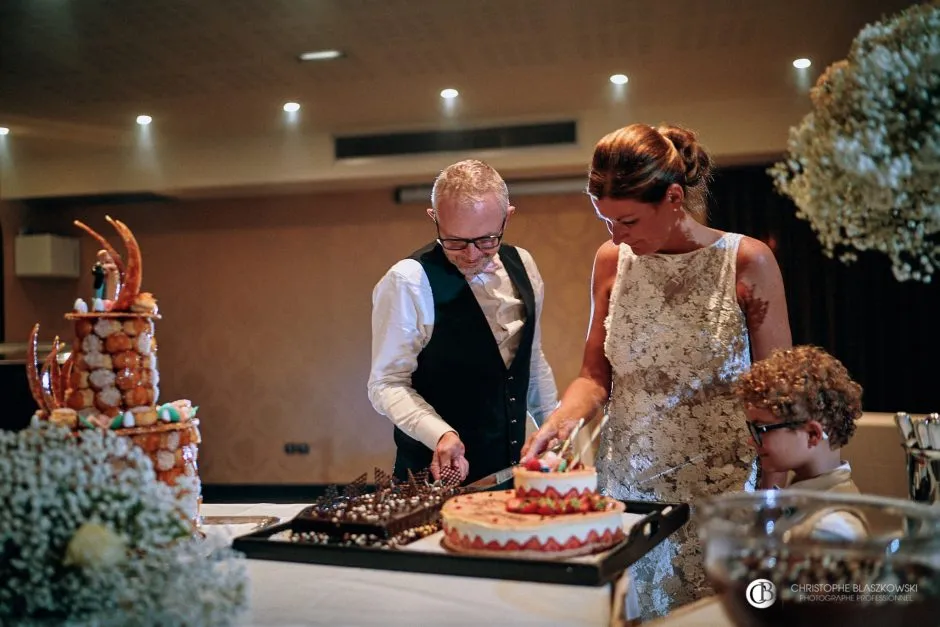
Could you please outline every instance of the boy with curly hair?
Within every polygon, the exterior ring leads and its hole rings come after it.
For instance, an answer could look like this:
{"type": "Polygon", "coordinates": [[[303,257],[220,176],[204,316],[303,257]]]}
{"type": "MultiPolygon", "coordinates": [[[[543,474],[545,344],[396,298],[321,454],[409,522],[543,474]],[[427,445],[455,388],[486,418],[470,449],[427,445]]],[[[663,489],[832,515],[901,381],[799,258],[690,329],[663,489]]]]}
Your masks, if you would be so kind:
{"type": "MultiPolygon", "coordinates": [[[[793,477],[787,489],[795,489],[860,494],[851,477],[850,464],[841,458],[841,447],[846,445],[856,430],[856,422],[862,413],[861,404],[862,388],[851,377],[842,363],[822,349],[812,346],[799,346],[791,349],[774,351],[768,358],[757,362],[737,382],[734,389],[748,416],[747,425],[765,472],[793,472],[793,477]]],[[[804,528],[809,535],[853,539],[866,535],[867,523],[858,513],[842,509],[826,511],[808,521],[804,528]]]]}

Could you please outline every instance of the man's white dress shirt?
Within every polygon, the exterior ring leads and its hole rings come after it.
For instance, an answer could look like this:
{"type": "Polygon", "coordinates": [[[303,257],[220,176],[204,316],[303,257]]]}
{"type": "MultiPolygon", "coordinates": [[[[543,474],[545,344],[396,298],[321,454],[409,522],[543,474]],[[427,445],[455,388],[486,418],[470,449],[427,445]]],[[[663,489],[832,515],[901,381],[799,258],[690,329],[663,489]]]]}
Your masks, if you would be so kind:
{"type": "MultiPolygon", "coordinates": [[[[395,264],[376,285],[373,292],[372,335],[372,364],[368,385],[369,399],[376,411],[387,417],[406,434],[433,449],[445,432],[454,431],[412,387],[411,375],[417,367],[417,357],[430,340],[434,325],[434,304],[431,286],[423,267],[415,259],[405,259],[395,264]]],[[[489,269],[467,279],[472,291],[484,314],[507,368],[516,354],[525,320],[525,307],[497,253],[489,269]]],[[[544,285],[533,258],[526,250],[516,247],[532,286],[535,297],[535,327],[531,354],[530,377],[526,408],[539,424],[557,406],[557,391],[552,371],[542,351],[540,318],[544,296],[544,285]]]]}

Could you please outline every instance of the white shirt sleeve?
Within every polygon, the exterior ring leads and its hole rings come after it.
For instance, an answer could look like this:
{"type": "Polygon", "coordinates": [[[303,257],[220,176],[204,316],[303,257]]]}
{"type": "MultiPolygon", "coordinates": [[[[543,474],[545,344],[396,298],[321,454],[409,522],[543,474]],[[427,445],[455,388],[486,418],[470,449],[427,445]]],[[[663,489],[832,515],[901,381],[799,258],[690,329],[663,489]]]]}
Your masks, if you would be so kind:
{"type": "Polygon", "coordinates": [[[434,450],[441,436],[450,431],[454,431],[412,387],[412,373],[417,369],[417,357],[429,341],[434,322],[433,294],[427,277],[419,262],[409,259],[396,263],[378,283],[373,290],[372,327],[372,361],[368,385],[369,400],[376,411],[387,417],[405,433],[434,450]]]}
{"type": "Polygon", "coordinates": [[[542,350],[541,333],[541,316],[544,299],[544,284],[534,260],[530,253],[524,249],[516,247],[529,277],[535,296],[536,317],[530,364],[530,377],[527,398],[527,409],[539,425],[558,406],[558,393],[552,370],[542,350]]]}
{"type": "Polygon", "coordinates": [[[824,540],[858,541],[866,538],[868,534],[865,526],[859,518],[850,512],[844,511],[837,511],[826,515],[816,522],[811,533],[811,537],[824,540]]]}

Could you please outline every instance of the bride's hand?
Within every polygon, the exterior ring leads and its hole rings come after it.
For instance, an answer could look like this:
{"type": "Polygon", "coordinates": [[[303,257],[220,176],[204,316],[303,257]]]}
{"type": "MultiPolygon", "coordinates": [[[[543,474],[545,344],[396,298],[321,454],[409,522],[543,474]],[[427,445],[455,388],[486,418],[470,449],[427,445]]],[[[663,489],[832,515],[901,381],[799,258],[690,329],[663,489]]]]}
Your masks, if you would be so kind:
{"type": "Polygon", "coordinates": [[[545,422],[540,429],[529,436],[522,449],[522,457],[519,464],[525,464],[529,459],[537,457],[557,441],[565,441],[578,421],[571,419],[567,420],[563,419],[556,419],[552,417],[545,422]]]}

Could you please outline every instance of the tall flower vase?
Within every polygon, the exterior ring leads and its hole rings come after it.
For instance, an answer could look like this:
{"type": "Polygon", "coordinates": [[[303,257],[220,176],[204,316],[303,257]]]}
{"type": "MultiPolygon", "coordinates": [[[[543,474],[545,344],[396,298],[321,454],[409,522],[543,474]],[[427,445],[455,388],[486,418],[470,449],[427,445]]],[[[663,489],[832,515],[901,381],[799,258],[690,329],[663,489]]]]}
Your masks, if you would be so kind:
{"type": "Polygon", "coordinates": [[[902,439],[902,445],[905,451],[910,500],[936,505],[940,505],[940,414],[934,413],[927,416],[913,417],[909,414],[900,412],[894,417],[902,439]]]}

